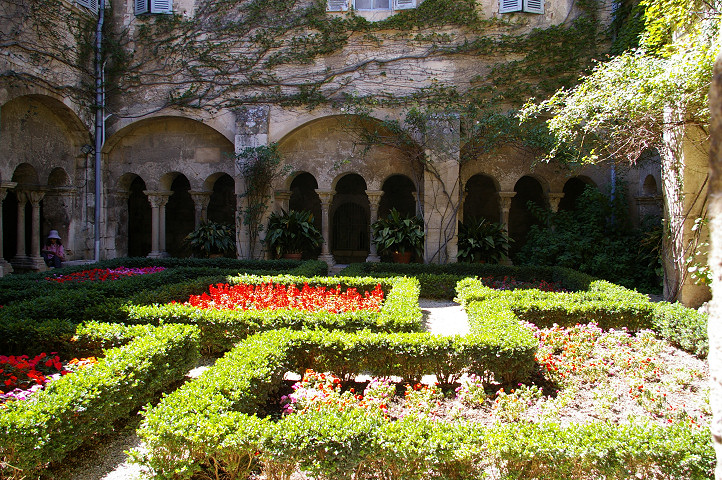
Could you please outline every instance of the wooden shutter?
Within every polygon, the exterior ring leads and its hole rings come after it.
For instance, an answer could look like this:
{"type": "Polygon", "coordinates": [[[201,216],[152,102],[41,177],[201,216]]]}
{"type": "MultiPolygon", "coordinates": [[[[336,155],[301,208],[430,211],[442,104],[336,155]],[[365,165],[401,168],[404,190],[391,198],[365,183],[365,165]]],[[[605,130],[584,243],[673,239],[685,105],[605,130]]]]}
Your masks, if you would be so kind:
{"type": "Polygon", "coordinates": [[[524,12],[540,14],[544,14],[544,0],[523,0],[523,10],[524,12]]]}
{"type": "Polygon", "coordinates": [[[172,14],[172,0],[150,0],[150,13],[161,14],[172,14]]]}
{"type": "Polygon", "coordinates": [[[416,6],[416,0],[394,0],[394,10],[399,10],[404,9],[415,8],[416,6]]]}
{"type": "Polygon", "coordinates": [[[344,11],[348,10],[348,0],[327,0],[327,11],[344,11]]]}
{"type": "Polygon", "coordinates": [[[97,13],[99,10],[99,0],[89,0],[89,7],[93,12],[97,13]]]}
{"type": "Polygon", "coordinates": [[[134,0],[135,14],[136,15],[144,14],[149,12],[148,5],[148,0],[134,0]]]}
{"type": "Polygon", "coordinates": [[[499,0],[499,13],[506,13],[517,12],[522,10],[522,0],[499,0]]]}

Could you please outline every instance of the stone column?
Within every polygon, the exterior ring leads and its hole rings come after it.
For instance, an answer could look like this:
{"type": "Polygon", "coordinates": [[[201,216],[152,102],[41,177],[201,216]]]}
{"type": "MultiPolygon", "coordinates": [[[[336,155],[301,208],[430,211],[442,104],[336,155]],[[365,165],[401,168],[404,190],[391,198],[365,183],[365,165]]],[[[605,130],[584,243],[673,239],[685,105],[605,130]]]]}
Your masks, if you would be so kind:
{"type": "Polygon", "coordinates": [[[277,190],[274,192],[275,202],[275,211],[280,214],[282,210],[288,212],[290,208],[289,204],[292,193],[290,190],[277,190]]]}
{"type": "Polygon", "coordinates": [[[17,270],[26,268],[28,260],[25,247],[25,207],[28,200],[25,190],[17,190],[16,192],[18,204],[17,209],[17,235],[16,239],[17,243],[16,254],[12,261],[14,269],[17,270]]]}
{"type": "Polygon", "coordinates": [[[500,208],[501,215],[500,216],[500,222],[504,227],[507,234],[509,233],[509,215],[512,199],[516,194],[516,192],[498,192],[500,208]]]}
{"type": "Polygon", "coordinates": [[[457,228],[458,224],[457,215],[461,203],[460,172],[460,153],[461,145],[459,116],[454,114],[433,115],[427,121],[424,141],[426,161],[424,168],[423,209],[425,230],[424,249],[424,263],[451,263],[457,261],[458,246],[457,228]]]}
{"type": "Polygon", "coordinates": [[[316,189],[315,191],[319,196],[321,203],[321,216],[323,241],[321,255],[319,256],[319,260],[326,262],[330,267],[334,265],[335,261],[330,251],[330,232],[329,234],[330,220],[329,216],[331,201],[332,203],[333,196],[336,192],[332,190],[322,190],[316,189]]]}
{"type": "Polygon", "coordinates": [[[210,202],[210,197],[212,192],[202,191],[188,191],[194,203],[195,211],[195,228],[197,228],[203,223],[207,222],[207,209],[210,202]]]}
{"type": "Polygon", "coordinates": [[[169,256],[165,250],[165,206],[172,192],[160,191],[146,191],[142,192],[147,196],[152,208],[152,216],[151,220],[152,224],[151,241],[152,249],[148,256],[150,258],[161,258],[169,256]]]}
{"type": "Polygon", "coordinates": [[[371,227],[378,219],[378,210],[379,204],[384,193],[382,190],[366,190],[370,205],[370,225],[369,223],[370,252],[365,262],[380,262],[380,258],[377,252],[377,247],[373,240],[373,228],[371,227]]]}
{"type": "Polygon", "coordinates": [[[31,204],[32,212],[31,241],[31,249],[29,257],[30,269],[44,271],[47,267],[40,253],[40,203],[46,192],[37,190],[32,191],[26,191],[27,197],[31,204]]]}
{"type": "Polygon", "coordinates": [[[549,193],[548,196],[548,201],[552,212],[556,213],[558,212],[559,204],[561,200],[564,196],[564,193],[549,193]]]}
{"type": "Polygon", "coordinates": [[[0,276],[14,272],[13,271],[13,267],[4,257],[4,250],[3,248],[4,238],[2,212],[2,206],[3,202],[6,197],[8,189],[14,188],[17,184],[14,182],[4,182],[0,184],[0,276]]]}

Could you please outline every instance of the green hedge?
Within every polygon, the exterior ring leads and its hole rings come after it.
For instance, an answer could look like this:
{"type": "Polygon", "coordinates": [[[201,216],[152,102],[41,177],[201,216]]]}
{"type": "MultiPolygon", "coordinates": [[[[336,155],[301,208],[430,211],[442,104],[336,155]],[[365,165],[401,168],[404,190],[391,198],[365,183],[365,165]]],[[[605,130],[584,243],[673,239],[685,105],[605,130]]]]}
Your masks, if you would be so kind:
{"type": "Polygon", "coordinates": [[[501,280],[507,277],[513,278],[519,281],[530,282],[543,280],[559,283],[563,289],[574,291],[587,290],[595,279],[588,275],[566,268],[554,267],[509,266],[493,264],[472,264],[468,263],[436,264],[406,264],[384,263],[356,263],[348,266],[340,274],[348,276],[363,276],[370,275],[379,277],[404,275],[413,276],[421,282],[421,298],[443,298],[450,299],[454,297],[456,283],[464,278],[471,277],[490,277],[501,280]]]}
{"type": "MultiPolygon", "coordinates": [[[[31,354],[64,348],[65,343],[74,333],[76,325],[86,321],[123,322],[127,320],[127,309],[129,305],[146,305],[176,301],[184,301],[192,294],[199,294],[207,290],[209,284],[225,282],[233,275],[238,275],[239,269],[222,269],[216,266],[190,266],[173,267],[158,273],[123,278],[112,281],[57,284],[43,280],[47,273],[10,276],[0,279],[0,297],[20,299],[0,309],[0,354],[31,354]]],[[[313,275],[324,274],[327,270],[326,264],[318,261],[295,262],[283,261],[242,261],[223,259],[225,263],[249,266],[297,267],[290,271],[313,275]]],[[[104,269],[128,263],[122,258],[101,263],[104,269]]],[[[187,260],[194,264],[204,264],[202,259],[164,259],[165,262],[187,260]]],[[[149,259],[136,259],[141,266],[154,265],[149,259]]],[[[85,268],[73,267],[79,271],[85,268]]]]}
{"type": "Polygon", "coordinates": [[[681,305],[664,302],[650,302],[646,295],[602,280],[592,282],[585,292],[562,293],[544,292],[537,290],[498,291],[485,286],[479,280],[468,278],[458,282],[456,300],[468,308],[473,306],[474,311],[483,312],[478,315],[470,315],[470,325],[473,332],[485,328],[479,321],[485,310],[501,313],[506,319],[511,315],[520,320],[532,323],[540,327],[549,327],[553,325],[570,326],[594,322],[604,329],[617,329],[626,328],[632,331],[651,329],[674,345],[703,358],[708,354],[707,315],[681,305]]]}
{"type": "Polygon", "coordinates": [[[629,478],[639,472],[646,479],[664,471],[665,478],[709,478],[715,458],[707,432],[676,424],[668,428],[649,425],[590,424],[563,428],[555,424],[482,426],[471,424],[436,422],[424,418],[408,417],[390,423],[372,411],[328,409],[285,417],[275,422],[262,416],[270,394],[279,388],[283,373],[311,366],[320,371],[363,372],[382,376],[439,372],[442,363],[462,365],[452,359],[465,356],[472,337],[452,339],[420,334],[387,335],[364,333],[354,335],[337,333],[276,331],[250,337],[200,376],[164,398],[161,403],[146,410],[139,433],[149,451],[137,459],[154,470],[159,479],[191,478],[202,470],[218,473],[225,478],[245,478],[251,468],[263,468],[266,474],[290,474],[297,466],[318,478],[372,478],[376,475],[396,479],[451,478],[481,478],[491,469],[508,478],[542,478],[546,480],[577,478],[629,478]]]}
{"type": "MultiPolygon", "coordinates": [[[[302,277],[289,275],[268,276],[242,275],[226,279],[231,284],[256,284],[272,282],[283,284],[308,285],[334,287],[339,284],[344,289],[352,287],[361,292],[373,290],[380,283],[386,295],[380,312],[362,311],[335,313],[322,311],[312,312],[285,309],[281,310],[230,310],[201,309],[180,304],[150,305],[131,304],[124,307],[125,316],[124,321],[131,324],[151,324],[172,323],[193,324],[200,327],[202,351],[210,353],[224,352],[249,335],[260,331],[284,328],[320,328],[347,331],[368,330],[390,332],[413,332],[422,330],[422,315],[418,305],[419,286],[415,279],[399,277],[381,279],[368,277],[302,277]]],[[[205,288],[197,293],[208,290],[207,283],[205,288]]]]}
{"type": "MultiPolygon", "coordinates": [[[[107,350],[104,358],[94,365],[63,377],[51,383],[43,390],[34,395],[32,400],[11,402],[0,413],[0,456],[17,478],[34,475],[51,463],[60,461],[72,451],[94,436],[112,431],[114,421],[127,417],[174,383],[182,379],[198,358],[198,333],[195,327],[174,325],[159,328],[147,326],[128,336],[126,340],[136,337],[125,346],[107,350]]],[[[98,331],[99,336],[112,342],[111,336],[98,331]]]]}

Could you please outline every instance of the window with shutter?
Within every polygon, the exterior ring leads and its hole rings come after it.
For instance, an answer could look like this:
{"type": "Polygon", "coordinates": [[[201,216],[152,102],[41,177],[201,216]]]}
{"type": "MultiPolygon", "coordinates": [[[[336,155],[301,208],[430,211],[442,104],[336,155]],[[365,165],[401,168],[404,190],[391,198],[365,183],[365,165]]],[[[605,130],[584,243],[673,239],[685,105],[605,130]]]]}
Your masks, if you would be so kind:
{"type": "Polygon", "coordinates": [[[161,14],[172,14],[172,0],[150,0],[150,13],[161,14]]]}
{"type": "Polygon", "coordinates": [[[76,3],[81,6],[85,7],[93,12],[97,13],[99,8],[99,0],[76,0],[76,3]]]}
{"type": "Polygon", "coordinates": [[[416,0],[394,0],[394,9],[397,10],[413,8],[417,7],[416,6],[416,0]]]}
{"type": "Polygon", "coordinates": [[[327,11],[344,11],[348,10],[348,0],[327,0],[327,11]]]}
{"type": "Polygon", "coordinates": [[[517,12],[522,10],[522,0],[499,0],[499,13],[506,13],[517,12]]]}
{"type": "Polygon", "coordinates": [[[149,5],[148,0],[134,0],[135,11],[135,15],[137,15],[144,14],[149,12],[149,5]]]}
{"type": "Polygon", "coordinates": [[[544,0],[523,0],[523,10],[524,12],[540,14],[544,14],[544,0]]]}

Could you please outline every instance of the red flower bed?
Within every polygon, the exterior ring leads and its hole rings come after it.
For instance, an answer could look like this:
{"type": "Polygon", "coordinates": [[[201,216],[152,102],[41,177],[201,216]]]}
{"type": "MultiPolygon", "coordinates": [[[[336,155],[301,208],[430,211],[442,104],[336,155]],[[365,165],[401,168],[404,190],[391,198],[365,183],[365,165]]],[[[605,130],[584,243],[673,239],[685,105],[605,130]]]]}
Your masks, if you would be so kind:
{"type": "Polygon", "coordinates": [[[64,275],[55,275],[44,279],[59,283],[74,282],[99,281],[110,281],[125,277],[159,272],[165,270],[165,267],[154,267],[128,268],[123,266],[113,269],[91,269],[64,275]]]}
{"type": "Polygon", "coordinates": [[[363,296],[354,288],[350,288],[342,293],[340,285],[334,289],[321,286],[312,287],[305,283],[300,291],[294,284],[288,285],[268,283],[256,285],[241,284],[237,285],[219,284],[210,286],[210,292],[199,295],[194,295],[184,304],[199,308],[209,308],[237,310],[295,309],[307,311],[317,311],[322,310],[336,313],[363,310],[379,311],[384,295],[380,285],[370,292],[365,292],[363,296]]]}

